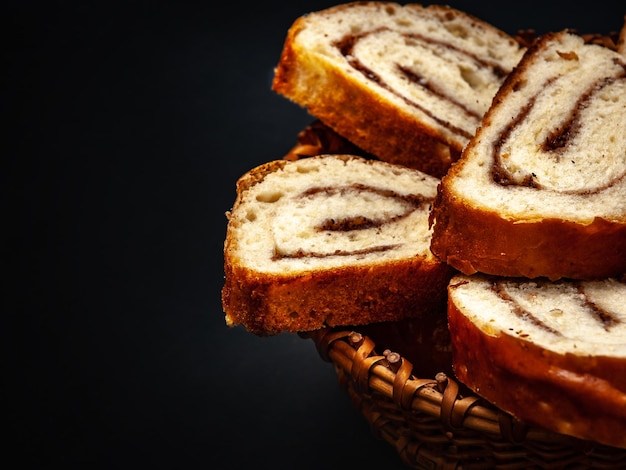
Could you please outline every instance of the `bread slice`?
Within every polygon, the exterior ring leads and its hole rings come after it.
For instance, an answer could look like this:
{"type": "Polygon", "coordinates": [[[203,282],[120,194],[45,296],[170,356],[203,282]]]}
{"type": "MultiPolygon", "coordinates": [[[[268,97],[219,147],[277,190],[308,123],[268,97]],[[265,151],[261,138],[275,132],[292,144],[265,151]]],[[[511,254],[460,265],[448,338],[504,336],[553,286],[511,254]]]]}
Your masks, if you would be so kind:
{"type": "Polygon", "coordinates": [[[314,116],[365,151],[383,160],[418,169],[438,177],[442,176],[473,134],[502,81],[522,56],[524,49],[515,39],[489,24],[461,11],[442,5],[423,6],[418,4],[402,5],[390,2],[353,2],[310,13],[297,19],[289,29],[272,84],[273,90],[305,108],[314,116]]]}
{"type": "Polygon", "coordinates": [[[251,170],[237,181],[237,196],[229,217],[224,248],[225,283],[222,290],[222,300],[227,325],[242,325],[251,332],[262,336],[286,332],[300,332],[318,329],[325,326],[356,325],[418,317],[425,312],[436,309],[445,311],[447,284],[454,270],[433,256],[429,249],[431,233],[428,224],[428,216],[439,180],[421,172],[380,161],[347,155],[321,155],[292,161],[280,160],[269,162],[251,170]]]}
{"type": "Polygon", "coordinates": [[[592,281],[544,281],[500,277],[477,274],[470,276],[459,274],[452,279],[449,288],[448,320],[451,339],[453,368],[458,379],[485,399],[523,421],[541,426],[552,431],[619,447],[626,448],[626,282],[614,278],[592,281]]]}
{"type": "Polygon", "coordinates": [[[620,275],[626,271],[626,58],[615,51],[603,46],[586,44],[580,36],[565,31],[546,34],[537,40],[499,91],[479,130],[464,151],[462,157],[442,180],[431,218],[434,228],[431,248],[436,255],[465,274],[477,272],[507,276],[588,279],[598,279],[620,275]]]}

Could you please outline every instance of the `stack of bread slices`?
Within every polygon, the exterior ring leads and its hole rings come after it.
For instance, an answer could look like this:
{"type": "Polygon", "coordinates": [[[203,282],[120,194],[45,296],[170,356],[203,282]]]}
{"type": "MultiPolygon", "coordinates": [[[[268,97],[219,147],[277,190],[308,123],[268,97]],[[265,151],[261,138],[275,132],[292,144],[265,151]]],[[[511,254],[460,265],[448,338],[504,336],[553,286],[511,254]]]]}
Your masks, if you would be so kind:
{"type": "Polygon", "coordinates": [[[580,36],[569,30],[547,33],[528,42],[508,35],[488,23],[448,6],[356,1],[302,16],[289,29],[273,82],[273,90],[308,110],[318,121],[298,136],[298,144],[290,155],[252,169],[238,180],[236,199],[230,212],[224,249],[225,273],[222,301],[228,326],[242,325],[257,336],[424,318],[434,314],[447,319],[455,377],[478,395],[520,419],[557,432],[626,449],[626,58],[624,30],[619,39],[580,36]]]}

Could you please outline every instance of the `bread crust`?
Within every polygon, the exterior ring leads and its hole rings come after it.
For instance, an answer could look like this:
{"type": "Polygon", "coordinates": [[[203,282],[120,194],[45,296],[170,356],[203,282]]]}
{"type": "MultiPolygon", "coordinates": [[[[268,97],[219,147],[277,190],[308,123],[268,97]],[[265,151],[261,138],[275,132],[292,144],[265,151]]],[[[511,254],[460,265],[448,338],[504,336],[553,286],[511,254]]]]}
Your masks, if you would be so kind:
{"type": "Polygon", "coordinates": [[[431,214],[431,224],[434,223],[431,250],[439,258],[465,274],[480,272],[505,276],[520,276],[529,278],[544,277],[554,280],[562,278],[585,279],[598,279],[608,277],[620,277],[626,265],[626,224],[597,218],[587,225],[555,218],[521,220],[505,218],[496,213],[470,205],[459,195],[452,192],[444,185],[440,185],[438,195],[431,214]]]}
{"type": "Polygon", "coordinates": [[[481,330],[465,316],[460,308],[450,301],[448,307],[448,318],[451,335],[454,372],[458,379],[481,396],[498,407],[525,422],[534,424],[556,432],[617,447],[626,448],[626,359],[599,355],[592,358],[571,353],[559,354],[539,347],[532,343],[509,335],[501,331],[490,335],[481,330]]]}
{"type": "Polygon", "coordinates": [[[445,287],[454,272],[450,267],[433,259],[415,258],[389,263],[367,266],[354,266],[322,271],[314,271],[296,276],[258,274],[229,260],[227,248],[225,268],[225,284],[222,291],[222,300],[229,326],[241,324],[249,331],[261,336],[273,335],[282,332],[298,332],[315,330],[326,326],[357,325],[419,317],[433,311],[445,311],[446,297],[445,287]]]}

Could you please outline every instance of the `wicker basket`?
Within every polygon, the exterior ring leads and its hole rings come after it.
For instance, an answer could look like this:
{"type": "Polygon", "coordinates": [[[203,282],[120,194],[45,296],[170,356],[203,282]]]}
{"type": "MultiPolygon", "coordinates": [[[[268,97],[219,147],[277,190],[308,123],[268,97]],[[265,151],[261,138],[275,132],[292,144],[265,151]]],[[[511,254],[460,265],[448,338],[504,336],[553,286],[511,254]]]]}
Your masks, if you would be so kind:
{"type": "Polygon", "coordinates": [[[369,423],[375,436],[391,444],[408,467],[420,469],[551,469],[626,468],[626,449],[615,448],[552,432],[522,423],[470,392],[444,372],[437,373],[434,379],[417,378],[412,362],[397,353],[386,350],[381,354],[375,350],[376,345],[373,338],[350,329],[329,328],[299,335],[313,340],[322,359],[332,363],[337,371],[339,383],[349,394],[356,407],[369,423]]]}

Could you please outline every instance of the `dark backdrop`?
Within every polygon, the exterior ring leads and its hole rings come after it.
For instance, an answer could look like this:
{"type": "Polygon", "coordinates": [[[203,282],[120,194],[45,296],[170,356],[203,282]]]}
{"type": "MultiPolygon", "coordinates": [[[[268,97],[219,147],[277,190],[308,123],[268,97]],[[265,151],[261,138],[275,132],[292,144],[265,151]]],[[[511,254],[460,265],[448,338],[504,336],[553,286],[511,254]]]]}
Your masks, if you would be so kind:
{"type": "MultiPolygon", "coordinates": [[[[312,343],[290,334],[263,339],[225,325],[219,296],[223,280],[222,251],[227,212],[234,199],[236,178],[257,164],[281,157],[295,142],[296,133],[313,120],[302,109],[270,91],[270,81],[287,29],[298,15],[337,3],[326,1],[231,3],[214,6],[208,2],[44,2],[15,1],[2,5],[5,65],[2,107],[6,119],[2,160],[3,253],[3,341],[6,364],[3,380],[4,424],[22,468],[110,468],[404,468],[391,445],[376,439],[339,386],[332,366],[319,358],[312,343]]],[[[502,2],[495,8],[491,2],[451,1],[452,5],[472,13],[513,34],[517,29],[534,28],[539,32],[572,27],[584,32],[608,32],[620,29],[624,7],[618,2],[502,2]]]]}

